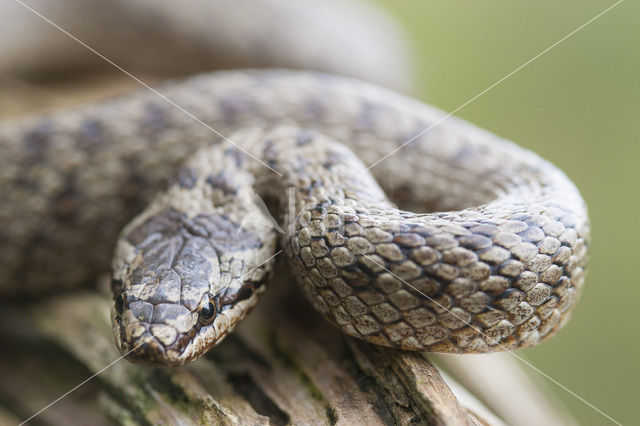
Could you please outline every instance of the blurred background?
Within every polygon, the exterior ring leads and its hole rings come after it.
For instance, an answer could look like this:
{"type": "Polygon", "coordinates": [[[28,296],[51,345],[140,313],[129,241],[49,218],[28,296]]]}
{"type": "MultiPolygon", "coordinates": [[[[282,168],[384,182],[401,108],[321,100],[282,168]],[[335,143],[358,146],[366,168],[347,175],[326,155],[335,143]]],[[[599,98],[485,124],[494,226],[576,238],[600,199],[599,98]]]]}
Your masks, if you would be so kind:
{"type": "MultiPolygon", "coordinates": [[[[534,151],[555,163],[577,184],[588,204],[592,223],[591,259],[586,287],[572,319],[560,334],[539,347],[518,352],[535,366],[618,421],[628,424],[638,422],[637,385],[640,381],[637,309],[640,292],[637,276],[640,235],[638,215],[640,208],[640,145],[636,141],[640,128],[640,48],[639,3],[626,0],[619,5],[459,111],[457,115],[534,151]]],[[[548,0],[529,2],[500,0],[488,2],[402,0],[375,0],[397,18],[411,40],[418,84],[410,93],[446,111],[455,109],[614,3],[594,0],[557,2],[548,0]]],[[[0,116],[5,118],[49,107],[57,107],[128,90],[137,85],[95,58],[97,72],[81,80],[56,77],[55,82],[40,83],[37,78],[27,83],[13,75],[0,76],[0,116]]],[[[610,424],[607,419],[562,389],[549,385],[581,424],[610,424]]],[[[156,82],[162,79],[151,77],[145,81],[156,82]]],[[[4,40],[10,45],[21,41],[4,40]]]]}
{"type": "MultiPolygon", "coordinates": [[[[592,223],[591,259],[585,289],[570,322],[556,337],[537,347],[519,352],[537,367],[624,425],[638,422],[637,386],[640,381],[640,328],[638,324],[640,289],[638,281],[640,185],[640,145],[637,140],[640,129],[640,47],[639,2],[625,1],[461,110],[457,115],[534,151],[558,165],[577,185],[587,202],[592,223]]],[[[610,1],[527,2],[517,1],[469,2],[456,0],[444,2],[398,1],[380,1],[403,23],[413,42],[420,84],[418,94],[420,98],[446,111],[453,110],[614,3],[610,1]]],[[[611,424],[608,420],[563,390],[551,385],[581,424],[611,424]]]]}

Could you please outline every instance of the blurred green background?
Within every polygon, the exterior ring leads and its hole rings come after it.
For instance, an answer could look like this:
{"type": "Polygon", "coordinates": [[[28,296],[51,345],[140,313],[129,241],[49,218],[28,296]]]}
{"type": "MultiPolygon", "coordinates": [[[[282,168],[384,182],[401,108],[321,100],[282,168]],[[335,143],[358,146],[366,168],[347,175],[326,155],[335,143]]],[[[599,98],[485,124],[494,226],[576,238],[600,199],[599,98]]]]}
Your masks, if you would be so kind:
{"type": "MultiPolygon", "coordinates": [[[[518,352],[534,365],[618,421],[624,424],[638,424],[640,372],[640,346],[637,320],[640,291],[638,284],[640,230],[640,146],[637,142],[640,122],[640,3],[626,0],[604,15],[455,114],[535,151],[558,165],[577,185],[588,203],[592,225],[591,258],[586,286],[572,320],[559,335],[539,347],[518,352]]],[[[451,111],[491,85],[614,3],[610,1],[515,1],[470,2],[457,0],[442,2],[380,0],[405,26],[413,41],[420,85],[416,90],[421,98],[446,111],[451,111]]],[[[582,424],[612,424],[607,419],[562,389],[549,384],[582,424]]]]}

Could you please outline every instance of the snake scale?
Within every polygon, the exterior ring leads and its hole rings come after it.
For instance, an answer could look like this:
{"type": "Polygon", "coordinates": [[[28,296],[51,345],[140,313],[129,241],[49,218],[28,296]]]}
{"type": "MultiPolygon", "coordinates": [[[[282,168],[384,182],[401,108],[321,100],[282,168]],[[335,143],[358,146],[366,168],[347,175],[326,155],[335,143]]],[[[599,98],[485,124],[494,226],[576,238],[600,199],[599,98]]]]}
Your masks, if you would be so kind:
{"type": "Polygon", "coordinates": [[[15,294],[17,288],[32,294],[85,282],[105,267],[118,235],[112,266],[112,321],[117,347],[132,361],[176,366],[194,360],[223,339],[258,302],[282,247],[290,270],[311,304],[331,323],[346,333],[373,343],[408,350],[461,353],[486,352],[534,345],[555,333],[566,322],[583,285],[590,228],[585,205],[577,189],[561,171],[533,153],[467,123],[411,98],[359,80],[316,72],[275,69],[213,72],[170,83],[159,92],[234,142],[230,143],[154,93],[142,91],[73,109],[0,124],[0,287],[5,294],[15,294]]]}

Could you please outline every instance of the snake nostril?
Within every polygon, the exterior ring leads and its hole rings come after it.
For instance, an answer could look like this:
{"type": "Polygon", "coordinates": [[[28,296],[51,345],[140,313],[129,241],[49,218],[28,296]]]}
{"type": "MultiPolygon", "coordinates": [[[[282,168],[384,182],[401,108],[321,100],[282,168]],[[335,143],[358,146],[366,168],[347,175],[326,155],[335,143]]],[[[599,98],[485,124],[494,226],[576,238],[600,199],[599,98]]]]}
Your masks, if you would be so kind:
{"type": "Polygon", "coordinates": [[[117,315],[122,315],[124,307],[124,298],[122,294],[119,294],[115,299],[115,304],[116,312],[119,314],[117,315]]]}

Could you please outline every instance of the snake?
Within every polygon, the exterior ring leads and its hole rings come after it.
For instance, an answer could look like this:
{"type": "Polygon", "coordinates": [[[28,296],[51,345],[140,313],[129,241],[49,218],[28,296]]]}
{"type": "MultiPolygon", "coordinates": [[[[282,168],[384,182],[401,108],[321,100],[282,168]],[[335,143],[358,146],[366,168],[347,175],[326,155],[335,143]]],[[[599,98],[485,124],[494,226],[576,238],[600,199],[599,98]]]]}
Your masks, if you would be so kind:
{"type": "Polygon", "coordinates": [[[3,294],[19,291],[35,294],[79,286],[111,261],[111,320],[117,348],[132,362],[176,367],[199,358],[231,333],[267,290],[277,260],[283,259],[307,301],[330,323],[349,336],[396,349],[451,353],[480,353],[534,346],[557,332],[568,320],[585,281],[590,226],[586,206],[577,188],[562,171],[533,152],[403,94],[360,79],[315,71],[269,68],[209,72],[166,83],[157,91],[142,90],[78,107],[0,123],[0,277],[3,294]]]}

